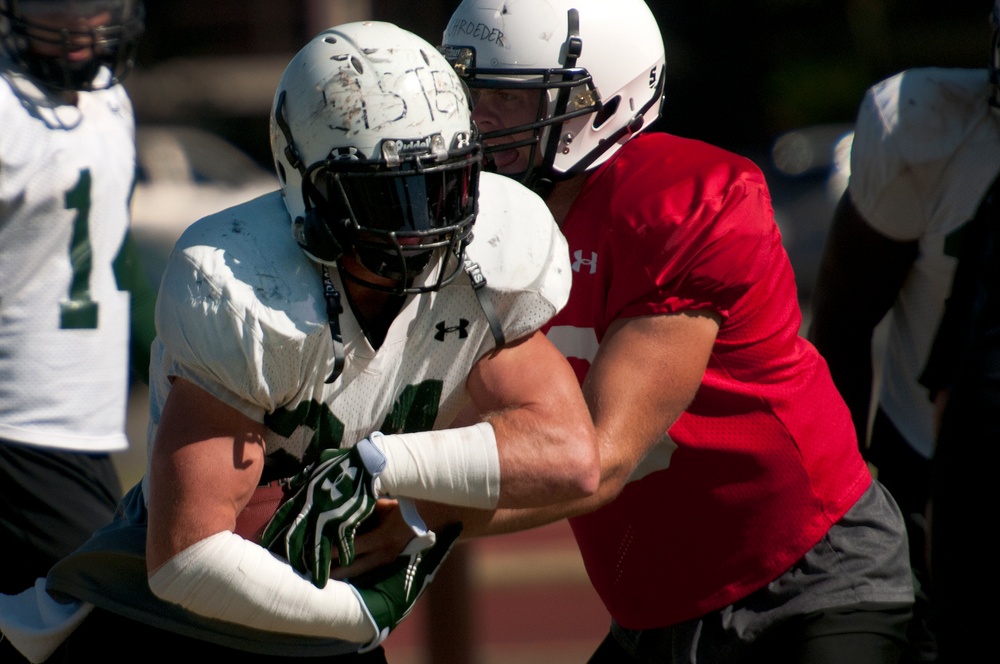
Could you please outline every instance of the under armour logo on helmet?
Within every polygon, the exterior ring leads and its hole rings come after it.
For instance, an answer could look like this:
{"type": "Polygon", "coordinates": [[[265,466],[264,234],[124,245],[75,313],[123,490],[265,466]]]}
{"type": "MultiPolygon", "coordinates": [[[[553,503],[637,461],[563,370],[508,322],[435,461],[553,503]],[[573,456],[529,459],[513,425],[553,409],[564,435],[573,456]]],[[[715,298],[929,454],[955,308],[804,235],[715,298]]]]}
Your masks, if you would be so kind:
{"type": "Polygon", "coordinates": [[[338,147],[331,150],[330,159],[336,161],[360,161],[361,159],[359,151],[356,147],[349,146],[351,147],[338,147]]]}
{"type": "Polygon", "coordinates": [[[447,334],[453,332],[458,332],[460,340],[465,338],[469,335],[467,330],[469,323],[469,321],[465,319],[460,319],[459,324],[455,326],[447,326],[444,321],[438,322],[436,325],[437,332],[434,337],[437,341],[444,341],[447,334]]]}

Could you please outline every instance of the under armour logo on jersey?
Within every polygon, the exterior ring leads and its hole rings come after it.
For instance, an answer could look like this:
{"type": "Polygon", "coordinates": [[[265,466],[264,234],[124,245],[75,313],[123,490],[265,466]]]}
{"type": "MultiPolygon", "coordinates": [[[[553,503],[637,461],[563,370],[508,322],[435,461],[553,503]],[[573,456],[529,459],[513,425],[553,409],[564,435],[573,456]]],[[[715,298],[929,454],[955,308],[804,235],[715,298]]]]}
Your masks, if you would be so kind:
{"type": "Polygon", "coordinates": [[[447,334],[453,332],[458,332],[459,338],[463,339],[467,337],[468,333],[467,329],[469,325],[469,321],[465,319],[460,319],[459,324],[455,326],[447,326],[444,321],[438,322],[436,325],[437,332],[434,337],[437,341],[444,341],[447,334]]]}
{"type": "Polygon", "coordinates": [[[590,274],[595,274],[597,269],[597,262],[598,256],[596,252],[591,252],[590,258],[584,258],[582,250],[576,250],[573,254],[574,260],[572,266],[572,270],[575,272],[581,272],[582,268],[589,267],[590,274]]]}

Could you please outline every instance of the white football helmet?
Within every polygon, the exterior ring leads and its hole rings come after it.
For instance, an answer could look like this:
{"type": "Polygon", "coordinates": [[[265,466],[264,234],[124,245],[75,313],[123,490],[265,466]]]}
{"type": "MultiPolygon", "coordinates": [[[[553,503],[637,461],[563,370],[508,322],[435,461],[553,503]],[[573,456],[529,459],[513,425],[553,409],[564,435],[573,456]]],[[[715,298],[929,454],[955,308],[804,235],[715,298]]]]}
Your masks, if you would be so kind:
{"type": "Polygon", "coordinates": [[[90,90],[110,87],[120,82],[134,67],[137,41],[144,30],[144,8],[141,0],[0,0],[0,43],[9,56],[42,84],[57,90],[90,90]],[[92,56],[82,60],[73,53],[84,49],[92,49],[92,56]],[[102,67],[107,67],[108,75],[99,76],[102,67]]]}
{"type": "MultiPolygon", "coordinates": [[[[439,288],[453,280],[461,269],[476,213],[481,147],[472,122],[466,88],[444,57],[430,43],[390,23],[367,21],[336,26],[316,36],[291,60],[278,84],[271,115],[270,132],[272,153],[296,239],[313,261],[333,265],[346,252],[354,252],[369,271],[401,283],[393,292],[417,292],[439,288]],[[431,288],[410,287],[407,283],[428,265],[433,254],[442,258],[437,281],[431,288]]],[[[366,281],[367,286],[387,290],[366,281]]]]}
{"type": "Polygon", "coordinates": [[[442,51],[471,88],[531,88],[547,90],[547,108],[541,108],[535,123],[482,134],[488,152],[530,144],[534,146],[528,164],[535,164],[535,151],[542,151],[541,166],[530,167],[520,178],[544,195],[552,181],[570,177],[604,163],[624,143],[659,117],[662,104],[665,57],[662,36],[652,13],[643,0],[464,0],[453,14],[443,36],[442,51]],[[534,136],[528,141],[490,146],[491,139],[531,130],[534,136]]]}

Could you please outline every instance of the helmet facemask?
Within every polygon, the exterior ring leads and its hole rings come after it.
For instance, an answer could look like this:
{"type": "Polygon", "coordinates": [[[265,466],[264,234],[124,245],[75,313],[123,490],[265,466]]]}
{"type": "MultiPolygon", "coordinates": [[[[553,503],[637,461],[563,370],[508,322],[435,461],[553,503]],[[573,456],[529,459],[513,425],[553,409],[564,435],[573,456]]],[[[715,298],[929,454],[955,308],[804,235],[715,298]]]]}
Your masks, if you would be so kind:
{"type": "Polygon", "coordinates": [[[111,87],[124,79],[134,66],[137,40],[144,30],[142,3],[137,0],[0,0],[0,40],[12,59],[26,69],[33,78],[51,89],[69,91],[84,91],[111,87]],[[102,67],[107,69],[108,75],[100,76],[102,67]]]}
{"type": "MultiPolygon", "coordinates": [[[[480,162],[478,144],[474,144],[462,153],[454,154],[442,164],[416,154],[391,167],[384,162],[374,164],[334,157],[310,170],[304,195],[315,205],[319,217],[344,248],[350,247],[364,267],[377,276],[394,281],[399,285],[390,288],[347,272],[348,277],[369,287],[397,292],[419,292],[438,289],[451,282],[462,269],[464,251],[472,236],[480,162]],[[411,282],[423,272],[436,255],[442,260],[437,278],[431,286],[413,286],[411,282]]],[[[441,141],[438,134],[429,139],[441,141]]],[[[397,143],[389,139],[387,145],[397,143]]]]}
{"type": "Polygon", "coordinates": [[[600,112],[603,105],[590,73],[586,69],[574,66],[579,53],[580,41],[574,30],[571,17],[566,54],[563,66],[550,68],[494,68],[477,66],[477,49],[473,47],[451,48],[444,46],[440,49],[471,91],[474,104],[482,90],[535,90],[539,92],[534,122],[481,133],[488,169],[494,164],[492,155],[509,150],[530,146],[526,170],[521,173],[508,175],[537,191],[546,195],[554,181],[569,178],[585,170],[588,164],[579,164],[568,172],[557,173],[553,166],[556,156],[573,137],[563,131],[565,123],[575,118],[600,112]],[[499,140],[518,134],[528,135],[506,142],[499,140]]]}
{"type": "MultiPolygon", "coordinates": [[[[381,143],[378,158],[366,159],[358,149],[341,146],[333,149],[328,157],[307,167],[300,160],[292,131],[284,118],[284,98],[279,96],[274,119],[286,142],[285,157],[292,167],[301,171],[301,195],[305,205],[304,215],[293,220],[293,234],[306,253],[319,264],[333,265],[350,251],[366,269],[378,277],[394,282],[392,286],[340,269],[344,277],[376,290],[400,294],[435,291],[452,282],[464,268],[464,250],[472,238],[472,230],[477,212],[478,183],[482,160],[481,144],[472,133],[456,135],[450,150],[439,133],[419,140],[385,138],[381,143]],[[441,258],[437,278],[427,284],[412,284],[436,256],[441,258]]],[[[279,180],[288,181],[288,174],[279,162],[279,180]]]]}

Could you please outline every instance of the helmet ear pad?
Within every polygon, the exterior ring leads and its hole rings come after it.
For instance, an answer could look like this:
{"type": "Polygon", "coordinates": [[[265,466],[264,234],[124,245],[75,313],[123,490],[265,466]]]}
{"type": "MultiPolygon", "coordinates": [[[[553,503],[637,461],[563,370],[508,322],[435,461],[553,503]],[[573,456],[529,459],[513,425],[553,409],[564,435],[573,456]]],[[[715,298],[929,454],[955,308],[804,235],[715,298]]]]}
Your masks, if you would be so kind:
{"type": "Polygon", "coordinates": [[[308,252],[321,262],[328,263],[334,263],[344,255],[346,229],[340,228],[341,232],[335,232],[328,220],[317,208],[311,207],[306,210],[301,222],[302,226],[301,240],[308,252]]]}
{"type": "Polygon", "coordinates": [[[336,206],[330,204],[307,175],[303,180],[303,196],[306,206],[303,217],[296,218],[296,223],[299,227],[296,234],[302,247],[318,260],[327,263],[334,263],[342,257],[346,250],[353,246],[351,222],[346,217],[346,210],[335,210],[336,206]]]}

